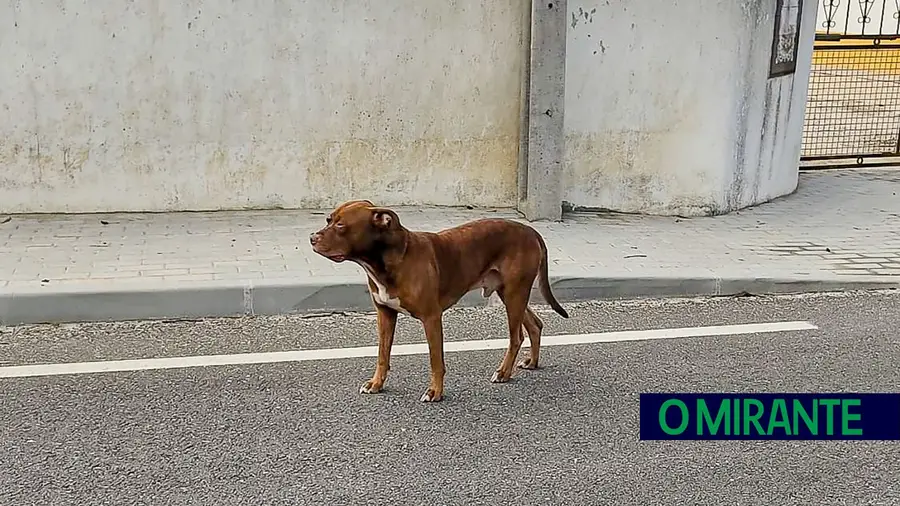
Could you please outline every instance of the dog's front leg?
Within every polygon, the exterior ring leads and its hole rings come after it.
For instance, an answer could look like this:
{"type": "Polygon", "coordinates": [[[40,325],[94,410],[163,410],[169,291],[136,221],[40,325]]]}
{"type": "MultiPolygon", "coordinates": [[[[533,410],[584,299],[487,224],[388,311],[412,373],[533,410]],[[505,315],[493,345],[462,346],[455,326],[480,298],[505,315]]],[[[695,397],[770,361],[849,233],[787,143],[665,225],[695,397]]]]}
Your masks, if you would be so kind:
{"type": "Polygon", "coordinates": [[[390,368],[390,355],[395,332],[397,317],[397,312],[391,308],[375,304],[377,315],[377,325],[379,337],[378,356],[375,370],[371,379],[363,384],[360,388],[360,393],[377,393],[381,391],[390,368]]]}
{"type": "Polygon", "coordinates": [[[440,311],[430,314],[427,318],[423,318],[424,329],[429,350],[430,366],[430,380],[428,388],[421,398],[422,402],[440,402],[443,398],[443,387],[445,371],[445,366],[443,352],[442,314],[440,311]]]}

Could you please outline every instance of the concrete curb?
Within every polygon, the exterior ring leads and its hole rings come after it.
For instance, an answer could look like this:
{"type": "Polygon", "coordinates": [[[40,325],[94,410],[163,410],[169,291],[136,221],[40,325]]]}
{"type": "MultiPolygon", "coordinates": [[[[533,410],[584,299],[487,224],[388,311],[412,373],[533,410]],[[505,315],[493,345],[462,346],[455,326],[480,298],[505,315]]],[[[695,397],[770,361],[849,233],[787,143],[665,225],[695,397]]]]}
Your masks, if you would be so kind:
{"type": "MultiPolygon", "coordinates": [[[[113,287],[107,290],[73,288],[58,290],[49,289],[20,291],[5,290],[0,295],[0,325],[155,319],[186,319],[208,317],[232,317],[249,315],[296,314],[348,311],[372,311],[372,305],[366,284],[358,278],[335,278],[314,282],[251,283],[247,282],[196,283],[162,286],[113,287]]],[[[850,277],[822,279],[794,278],[634,277],[584,277],[558,276],[551,278],[554,293],[562,303],[593,300],[652,297],[726,296],[747,293],[758,295],[900,288],[900,279],[892,280],[881,277],[850,277]]],[[[489,303],[476,291],[468,294],[460,301],[459,306],[485,306],[489,303]]],[[[532,300],[537,304],[545,304],[536,288],[532,300]]]]}

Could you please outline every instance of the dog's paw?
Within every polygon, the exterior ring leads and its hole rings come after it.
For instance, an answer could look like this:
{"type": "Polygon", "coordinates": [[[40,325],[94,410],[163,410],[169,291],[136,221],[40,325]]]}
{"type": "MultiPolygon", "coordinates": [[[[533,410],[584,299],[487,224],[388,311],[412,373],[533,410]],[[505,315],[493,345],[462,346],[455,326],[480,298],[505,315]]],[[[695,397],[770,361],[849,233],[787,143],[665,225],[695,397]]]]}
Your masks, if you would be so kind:
{"type": "Polygon", "coordinates": [[[378,393],[382,391],[383,386],[382,384],[378,384],[371,380],[364,383],[359,389],[359,393],[364,394],[374,394],[378,393]]]}
{"type": "Polygon", "coordinates": [[[521,369],[532,370],[538,369],[537,364],[533,363],[531,357],[524,359],[517,364],[517,367],[521,369]]]}
{"type": "Polygon", "coordinates": [[[502,372],[498,370],[499,371],[495,371],[495,372],[491,378],[491,382],[494,383],[505,383],[509,381],[510,377],[506,375],[502,374],[502,372]]]}
{"type": "Polygon", "coordinates": [[[421,398],[421,402],[440,402],[443,398],[442,393],[438,393],[433,388],[428,388],[421,398]]]}

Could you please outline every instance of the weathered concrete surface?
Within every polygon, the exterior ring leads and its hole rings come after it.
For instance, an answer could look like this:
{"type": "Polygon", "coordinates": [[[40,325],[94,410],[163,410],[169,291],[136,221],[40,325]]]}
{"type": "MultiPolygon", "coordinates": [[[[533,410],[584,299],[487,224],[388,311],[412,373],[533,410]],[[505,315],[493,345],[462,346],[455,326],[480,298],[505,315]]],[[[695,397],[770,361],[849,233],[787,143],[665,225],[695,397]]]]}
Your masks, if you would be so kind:
{"type": "Polygon", "coordinates": [[[801,135],[817,0],[805,0],[796,74],[769,79],[769,66],[774,28],[775,0],[744,0],[737,2],[702,1],[683,3],[593,1],[569,2],[570,20],[567,63],[566,126],[567,140],[564,200],[574,206],[612,209],[617,211],[673,215],[704,215],[725,213],[787,194],[796,188],[801,135]]]}
{"type": "Polygon", "coordinates": [[[182,2],[63,1],[0,2],[0,45],[4,59],[0,74],[0,211],[10,212],[91,212],[115,210],[147,211],[277,207],[328,207],[339,201],[362,195],[389,204],[515,206],[523,18],[527,3],[510,0],[437,3],[408,0],[392,1],[271,2],[190,0],[182,2]]]}
{"type": "MultiPolygon", "coordinates": [[[[322,225],[325,214],[302,211],[248,211],[238,212],[109,215],[19,216],[0,220],[0,323],[156,318],[333,311],[371,308],[362,270],[350,263],[335,264],[314,254],[308,244],[308,234],[322,225]]],[[[797,194],[727,216],[689,219],[584,213],[567,213],[563,222],[538,222],[533,225],[547,241],[554,292],[561,301],[639,296],[801,292],[899,286],[900,275],[900,170],[804,173],[797,194]]],[[[433,231],[483,216],[517,217],[515,212],[430,208],[396,208],[403,223],[411,229],[433,231]]],[[[478,291],[470,293],[463,305],[485,304],[478,291]]],[[[535,304],[544,303],[534,292],[535,304]]]]}
{"type": "Polygon", "coordinates": [[[565,114],[565,68],[567,35],[566,24],[566,0],[548,2],[541,0],[531,0],[531,18],[528,42],[529,51],[528,72],[524,81],[523,141],[520,145],[518,210],[529,220],[560,220],[562,215],[561,197],[565,146],[564,118],[565,114]]]}

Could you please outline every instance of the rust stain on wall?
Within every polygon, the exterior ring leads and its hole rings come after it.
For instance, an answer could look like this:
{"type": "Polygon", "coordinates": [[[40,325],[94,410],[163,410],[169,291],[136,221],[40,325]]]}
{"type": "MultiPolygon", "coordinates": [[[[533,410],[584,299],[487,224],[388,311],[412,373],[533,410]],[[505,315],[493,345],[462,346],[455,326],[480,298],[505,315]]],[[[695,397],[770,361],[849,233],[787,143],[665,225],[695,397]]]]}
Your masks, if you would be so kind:
{"type": "Polygon", "coordinates": [[[306,167],[306,181],[309,187],[309,195],[303,202],[304,207],[327,207],[349,198],[372,196],[387,205],[422,204],[433,191],[440,196],[427,200],[482,205],[492,205],[498,201],[511,205],[515,202],[516,190],[517,137],[503,137],[459,140],[421,139],[407,142],[360,140],[339,141],[305,146],[301,165],[306,167]]]}
{"type": "Polygon", "coordinates": [[[619,211],[652,214],[670,214],[674,208],[681,215],[703,215],[714,214],[718,204],[710,198],[705,198],[696,190],[714,182],[708,181],[707,167],[674,165],[672,160],[680,158],[677,154],[683,147],[683,135],[677,129],[670,131],[645,131],[631,130],[609,131],[596,134],[568,134],[566,138],[566,174],[567,202],[601,201],[607,203],[608,207],[619,211]]]}

